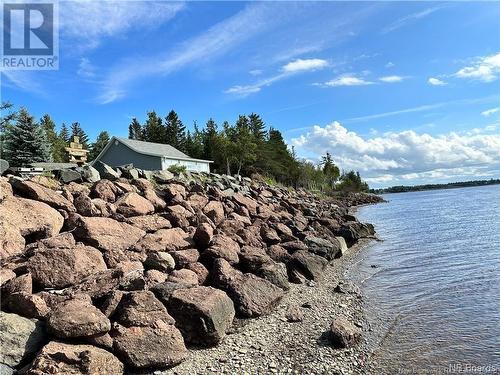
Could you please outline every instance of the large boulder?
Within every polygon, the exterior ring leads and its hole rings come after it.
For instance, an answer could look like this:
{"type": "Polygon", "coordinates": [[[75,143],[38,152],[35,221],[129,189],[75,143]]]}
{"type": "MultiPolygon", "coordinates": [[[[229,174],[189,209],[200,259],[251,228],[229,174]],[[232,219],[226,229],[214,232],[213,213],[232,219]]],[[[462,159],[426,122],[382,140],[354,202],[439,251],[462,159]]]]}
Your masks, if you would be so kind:
{"type": "Polygon", "coordinates": [[[46,250],[36,252],[34,256],[29,259],[28,263],[28,267],[36,284],[45,288],[63,288],[78,283],[84,278],[90,275],[107,269],[106,265],[100,252],[96,249],[89,246],[79,245],[72,248],[50,248],[46,250]]]}
{"type": "Polygon", "coordinates": [[[356,243],[359,239],[373,236],[376,233],[372,224],[365,223],[361,223],[356,221],[350,221],[352,222],[347,222],[339,229],[338,234],[344,238],[349,246],[351,246],[356,243]]]}
{"type": "Polygon", "coordinates": [[[104,251],[125,250],[138,242],[138,241],[147,234],[142,230],[126,223],[117,221],[111,218],[91,217],[80,218],[80,220],[77,227],[74,232],[75,238],[104,251]]]}
{"type": "Polygon", "coordinates": [[[59,233],[64,223],[64,220],[60,213],[45,203],[12,196],[9,196],[0,202],[0,257],[3,258],[22,253],[26,242],[32,242],[35,240],[54,236],[59,233]]]}
{"type": "Polygon", "coordinates": [[[23,364],[34,356],[43,345],[45,341],[44,329],[43,324],[39,321],[27,319],[15,314],[11,314],[0,311],[0,364],[4,364],[8,366],[13,367],[23,364]]]}
{"type": "Polygon", "coordinates": [[[52,374],[58,374],[111,375],[122,375],[124,372],[124,366],[113,354],[103,349],[90,345],[77,345],[52,341],[43,347],[41,351],[27,370],[27,374],[33,375],[52,374]]]}
{"type": "Polygon", "coordinates": [[[220,258],[215,261],[212,272],[212,282],[219,288],[225,291],[234,302],[237,313],[243,317],[257,317],[269,313],[280,301],[284,294],[283,290],[268,281],[250,273],[243,273],[233,268],[228,262],[220,258]]]}
{"type": "Polygon", "coordinates": [[[99,172],[95,168],[90,165],[86,165],[81,168],[81,174],[84,180],[91,183],[94,183],[100,180],[100,176],[99,172]]]}
{"type": "Polygon", "coordinates": [[[212,201],[208,202],[203,209],[203,213],[214,222],[215,225],[219,225],[224,219],[224,208],[221,202],[213,200],[215,201],[212,201]]]}
{"type": "Polygon", "coordinates": [[[100,176],[102,179],[115,180],[119,178],[120,178],[121,174],[120,172],[113,169],[113,168],[106,164],[100,161],[96,161],[98,162],[93,163],[93,167],[98,171],[100,176]]]}
{"type": "Polygon", "coordinates": [[[161,229],[170,229],[172,226],[168,219],[158,215],[147,215],[145,216],[136,216],[127,218],[126,222],[137,228],[141,229],[149,233],[155,232],[161,229]]]}
{"type": "Polygon", "coordinates": [[[176,265],[174,258],[169,253],[165,252],[159,252],[153,251],[155,252],[149,252],[145,261],[144,265],[147,269],[151,269],[160,271],[164,272],[168,272],[174,269],[176,265]]]}
{"type": "Polygon", "coordinates": [[[92,187],[90,193],[90,198],[98,198],[111,203],[115,202],[117,194],[119,193],[119,188],[107,179],[103,179],[96,182],[92,187]]]}
{"type": "Polygon", "coordinates": [[[232,196],[233,201],[235,201],[238,205],[243,206],[248,210],[250,214],[255,215],[256,215],[257,211],[257,203],[252,199],[241,194],[241,193],[237,193],[232,196]]]}
{"type": "Polygon", "coordinates": [[[11,182],[15,193],[21,196],[32,199],[38,201],[43,202],[56,209],[62,209],[71,212],[75,212],[76,210],[73,204],[65,198],[60,194],[53,190],[43,186],[31,181],[27,181],[12,179],[11,182]]]}
{"type": "Polygon", "coordinates": [[[180,228],[173,228],[169,229],[161,229],[153,233],[145,235],[133,248],[137,251],[145,252],[154,251],[172,251],[186,249],[192,247],[192,241],[189,234],[180,228]]]}
{"type": "MultiPolygon", "coordinates": [[[[301,275],[308,279],[317,281],[321,278],[322,274],[328,263],[326,259],[322,257],[308,252],[303,250],[301,250],[294,253],[291,258],[287,265],[289,271],[292,275],[296,272],[301,275]]],[[[299,281],[292,278],[291,281],[295,282],[299,281]]]]}
{"type": "Polygon", "coordinates": [[[222,258],[229,262],[231,264],[237,264],[239,260],[240,247],[237,242],[228,236],[220,234],[213,236],[208,248],[202,254],[202,258],[212,261],[213,259],[222,258]]]}
{"type": "Polygon", "coordinates": [[[204,249],[209,246],[209,244],[213,236],[213,231],[214,233],[212,226],[208,223],[200,223],[195,231],[193,239],[198,247],[202,249],[204,249]]]}
{"type": "Polygon", "coordinates": [[[340,256],[341,254],[341,245],[339,241],[335,238],[331,238],[331,240],[328,240],[321,238],[313,236],[305,236],[304,243],[308,246],[308,250],[314,254],[319,255],[328,260],[331,260],[340,256]]]}
{"type": "Polygon", "coordinates": [[[121,324],[127,327],[136,326],[152,326],[159,319],[168,324],[175,324],[174,320],[168,313],[165,307],[155,296],[151,291],[134,291],[123,296],[116,312],[116,320],[121,324]]]}
{"type": "Polygon", "coordinates": [[[117,208],[117,212],[127,217],[136,216],[141,216],[150,214],[154,212],[154,207],[152,203],[143,197],[138,194],[134,192],[129,192],[120,197],[115,203],[117,208]]]}
{"type": "Polygon", "coordinates": [[[148,369],[172,367],[180,363],[186,359],[188,354],[180,331],[173,325],[167,324],[159,320],[154,327],[119,327],[113,332],[114,346],[114,350],[117,356],[123,360],[129,366],[136,369],[148,369]]]}
{"type": "Polygon", "coordinates": [[[173,316],[177,326],[182,332],[186,342],[197,345],[208,346],[216,345],[220,342],[231,325],[235,314],[234,306],[232,301],[225,292],[211,287],[204,287],[201,286],[192,288],[175,290],[170,298],[168,306],[170,312],[173,316]]]}
{"type": "Polygon", "coordinates": [[[63,302],[57,306],[57,308],[51,312],[47,321],[47,328],[49,333],[57,337],[62,338],[87,337],[108,332],[111,327],[109,319],[98,309],[91,304],[87,299],[81,298],[77,298],[63,302]]]}
{"type": "Polygon", "coordinates": [[[349,321],[344,317],[337,317],[331,324],[329,334],[330,332],[330,340],[334,346],[343,348],[350,347],[356,344],[360,340],[361,336],[361,330],[349,321]]]}

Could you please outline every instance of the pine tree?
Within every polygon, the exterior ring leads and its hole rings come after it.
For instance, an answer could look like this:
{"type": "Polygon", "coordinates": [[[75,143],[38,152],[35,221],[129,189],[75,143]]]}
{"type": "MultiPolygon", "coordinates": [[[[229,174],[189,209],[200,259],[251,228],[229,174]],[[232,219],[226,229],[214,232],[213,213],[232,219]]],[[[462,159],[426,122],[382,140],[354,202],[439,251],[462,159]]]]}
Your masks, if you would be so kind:
{"type": "Polygon", "coordinates": [[[95,143],[92,144],[89,155],[88,159],[89,161],[93,160],[97,157],[110,141],[110,137],[107,131],[103,131],[101,132],[100,132],[97,138],[95,143]]]}
{"type": "Polygon", "coordinates": [[[203,159],[211,160],[215,162],[214,168],[217,169],[218,165],[215,159],[215,151],[218,133],[217,130],[217,125],[211,117],[207,122],[202,134],[203,142],[203,159]]]}
{"type": "Polygon", "coordinates": [[[89,141],[89,139],[87,135],[84,131],[80,124],[78,122],[74,122],[71,126],[71,142],[73,141],[73,137],[77,136],[78,138],[79,136],[79,143],[82,144],[84,149],[88,149],[89,141]]]}
{"type": "Polygon", "coordinates": [[[322,157],[322,170],[326,180],[329,189],[333,189],[340,175],[340,171],[339,169],[334,163],[330,153],[328,151],[325,156],[322,157]]]}
{"type": "Polygon", "coordinates": [[[157,143],[164,143],[165,134],[165,130],[162,124],[162,119],[158,117],[155,111],[152,111],[147,114],[148,117],[144,126],[144,130],[143,135],[145,141],[157,143]]]}
{"type": "Polygon", "coordinates": [[[50,158],[50,148],[46,138],[44,129],[36,122],[33,116],[31,116],[25,108],[21,108],[16,118],[16,123],[12,126],[8,126],[5,130],[5,156],[12,166],[24,166],[31,163],[38,162],[47,162],[50,158]]]}
{"type": "Polygon", "coordinates": [[[168,144],[183,152],[186,152],[186,140],[185,127],[182,122],[178,117],[177,113],[173,110],[171,110],[165,119],[165,134],[164,143],[168,144]]]}
{"type": "Polygon", "coordinates": [[[144,139],[143,129],[137,118],[134,117],[131,122],[129,126],[129,139],[142,140],[144,139]]]}
{"type": "Polygon", "coordinates": [[[186,152],[189,156],[193,158],[202,159],[204,152],[203,135],[198,128],[196,121],[194,123],[194,130],[192,134],[188,130],[187,132],[185,144],[186,152]]]}
{"type": "Polygon", "coordinates": [[[55,157],[56,145],[58,140],[58,136],[55,129],[55,123],[47,113],[40,120],[40,125],[45,131],[46,138],[49,144],[51,157],[50,160],[55,162],[55,157]]]}
{"type": "Polygon", "coordinates": [[[0,158],[2,158],[4,153],[4,148],[5,134],[6,130],[13,124],[11,123],[15,118],[16,112],[12,110],[13,106],[10,102],[1,102],[0,107],[0,158]]]}

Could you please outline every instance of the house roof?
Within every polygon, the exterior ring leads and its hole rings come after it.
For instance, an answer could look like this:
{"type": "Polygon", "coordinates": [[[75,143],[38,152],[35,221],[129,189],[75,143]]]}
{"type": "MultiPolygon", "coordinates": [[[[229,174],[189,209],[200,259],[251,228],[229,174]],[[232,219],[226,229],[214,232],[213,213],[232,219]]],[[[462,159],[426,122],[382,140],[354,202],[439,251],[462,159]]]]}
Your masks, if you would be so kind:
{"type": "Polygon", "coordinates": [[[162,157],[173,159],[211,163],[213,161],[192,158],[170,145],[134,140],[122,137],[117,137],[113,136],[106,146],[101,152],[95,160],[99,160],[101,157],[116,140],[134,151],[141,154],[153,156],[162,157]]]}
{"type": "Polygon", "coordinates": [[[189,156],[178,150],[172,146],[165,144],[155,143],[136,140],[120,137],[116,137],[119,141],[138,153],[156,156],[176,158],[190,158],[189,156]]]}

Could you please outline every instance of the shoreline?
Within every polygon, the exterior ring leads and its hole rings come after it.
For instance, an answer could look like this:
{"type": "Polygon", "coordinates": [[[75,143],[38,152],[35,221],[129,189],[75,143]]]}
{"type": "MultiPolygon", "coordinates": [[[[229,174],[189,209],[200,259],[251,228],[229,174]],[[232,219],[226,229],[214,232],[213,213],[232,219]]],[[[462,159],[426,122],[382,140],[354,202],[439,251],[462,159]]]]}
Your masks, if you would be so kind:
{"type": "Polygon", "coordinates": [[[321,280],[313,286],[307,286],[313,284],[293,284],[277,308],[268,315],[262,317],[235,321],[232,332],[216,347],[200,350],[190,348],[188,360],[172,369],[153,372],[160,375],[180,374],[304,374],[365,374],[371,349],[367,339],[370,329],[366,319],[362,295],[359,288],[348,275],[360,254],[370,246],[372,239],[362,239],[348,250],[345,254],[328,265],[321,280]],[[352,348],[339,349],[331,346],[326,333],[333,319],[341,314],[361,328],[363,332],[360,342],[352,348]],[[303,322],[288,322],[285,316],[290,307],[299,307],[304,314],[303,322]],[[310,303],[310,308],[301,306],[310,303]],[[340,292],[335,289],[340,284],[340,292]]]}

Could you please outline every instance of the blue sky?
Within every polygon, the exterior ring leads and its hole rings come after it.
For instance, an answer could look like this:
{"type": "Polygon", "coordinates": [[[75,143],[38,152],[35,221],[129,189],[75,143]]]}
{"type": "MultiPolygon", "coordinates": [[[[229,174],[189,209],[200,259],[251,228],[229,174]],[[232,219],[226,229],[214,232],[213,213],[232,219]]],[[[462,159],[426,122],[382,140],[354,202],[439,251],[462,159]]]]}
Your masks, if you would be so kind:
{"type": "Polygon", "coordinates": [[[290,146],[294,146],[299,156],[316,161],[323,152],[330,151],[343,169],[356,168],[374,186],[500,177],[500,21],[500,3],[458,2],[257,2],[85,2],[60,2],[60,68],[56,71],[2,72],[1,89],[2,99],[27,108],[38,117],[48,112],[58,124],[79,121],[93,139],[103,129],[114,135],[126,135],[130,119],[135,116],[142,121],[148,110],[155,110],[162,115],[174,108],[189,128],[195,120],[202,124],[211,116],[218,122],[235,120],[239,114],[255,112],[262,115],[267,124],[281,130],[290,146]]]}

